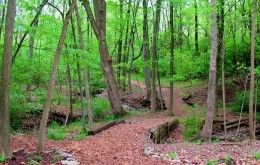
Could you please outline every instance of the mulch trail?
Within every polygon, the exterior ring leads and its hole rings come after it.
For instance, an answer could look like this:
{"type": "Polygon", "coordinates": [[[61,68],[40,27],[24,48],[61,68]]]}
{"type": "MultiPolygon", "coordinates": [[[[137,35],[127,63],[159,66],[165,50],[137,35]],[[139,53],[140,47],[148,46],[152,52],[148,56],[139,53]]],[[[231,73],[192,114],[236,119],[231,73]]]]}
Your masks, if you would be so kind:
{"type": "MultiPolygon", "coordinates": [[[[46,140],[46,150],[59,149],[70,151],[75,156],[77,160],[83,164],[89,164],[93,165],[97,164],[143,164],[160,165],[169,164],[169,162],[160,160],[154,160],[144,155],[144,149],[146,146],[153,145],[147,134],[149,129],[158,125],[170,119],[159,113],[160,114],[153,114],[146,117],[136,118],[132,120],[131,119],[124,124],[120,124],[116,126],[102,132],[94,136],[91,136],[81,141],[56,141],[46,140]]],[[[32,151],[35,149],[36,143],[35,137],[31,135],[25,135],[23,136],[19,135],[12,138],[12,145],[14,150],[24,148],[28,151],[32,151]]]]}

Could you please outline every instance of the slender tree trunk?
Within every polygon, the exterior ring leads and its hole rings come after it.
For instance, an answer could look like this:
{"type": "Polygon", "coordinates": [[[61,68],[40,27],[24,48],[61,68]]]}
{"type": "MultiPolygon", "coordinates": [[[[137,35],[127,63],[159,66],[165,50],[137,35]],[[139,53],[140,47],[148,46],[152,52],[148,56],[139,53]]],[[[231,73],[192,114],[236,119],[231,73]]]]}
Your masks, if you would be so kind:
{"type": "Polygon", "coordinates": [[[211,33],[211,55],[210,59],[209,78],[208,88],[207,103],[207,109],[208,109],[205,122],[203,129],[201,133],[201,138],[206,141],[211,141],[212,133],[213,121],[216,108],[216,82],[217,62],[217,55],[218,39],[218,35],[217,16],[217,5],[216,0],[211,0],[212,11],[211,18],[212,22],[211,33]]]}
{"type": "Polygon", "coordinates": [[[10,141],[10,126],[9,105],[9,93],[10,85],[11,67],[12,49],[13,37],[15,20],[16,12],[16,0],[8,0],[7,12],[6,19],[5,29],[4,44],[3,52],[2,71],[1,79],[0,92],[0,126],[1,124],[0,130],[1,128],[0,134],[0,151],[3,151],[3,154],[5,158],[11,158],[12,156],[11,146],[10,141]]]}
{"type": "MultiPolygon", "coordinates": [[[[124,22],[120,21],[120,28],[118,46],[117,61],[117,83],[119,88],[121,85],[121,65],[120,67],[122,59],[122,54],[123,38],[123,23],[124,22]]],[[[120,0],[120,20],[123,20],[123,0],[120,0]]]]}
{"type": "Polygon", "coordinates": [[[225,48],[224,39],[222,39],[221,50],[222,48],[221,52],[222,56],[222,96],[223,110],[224,126],[224,135],[226,141],[227,136],[226,138],[227,134],[226,123],[226,93],[225,78],[225,48]]]}
{"type": "Polygon", "coordinates": [[[148,18],[148,4],[147,0],[143,0],[143,51],[144,69],[144,74],[146,89],[146,97],[149,101],[151,97],[151,70],[149,64],[150,60],[151,60],[149,48],[149,39],[148,18]]]}
{"type": "MultiPolygon", "coordinates": [[[[71,65],[69,62],[69,57],[67,57],[67,62],[66,66],[67,65],[66,69],[67,73],[67,82],[69,86],[69,105],[70,113],[70,117],[72,117],[73,113],[73,97],[72,86],[72,82],[71,69],[70,65],[71,65]]],[[[66,55],[69,56],[69,54],[66,55]]]]}
{"type": "Polygon", "coordinates": [[[0,31],[0,40],[2,36],[2,32],[4,24],[5,16],[5,12],[7,1],[8,0],[4,0],[4,5],[3,3],[4,6],[1,12],[1,18],[0,31]]]}
{"type": "Polygon", "coordinates": [[[127,61],[129,54],[129,47],[128,43],[129,41],[129,37],[130,33],[129,35],[130,18],[131,10],[130,11],[131,7],[131,0],[129,0],[128,3],[128,7],[126,17],[127,17],[125,37],[124,45],[123,50],[123,59],[122,76],[123,76],[122,83],[123,91],[127,90],[126,89],[126,74],[127,68],[126,64],[127,66],[127,61]]]}
{"type": "Polygon", "coordinates": [[[195,15],[194,18],[195,16],[194,20],[195,18],[195,54],[198,55],[199,53],[199,49],[198,34],[198,11],[197,0],[194,0],[195,15]]]}
{"type": "MultiPolygon", "coordinates": [[[[89,81],[89,72],[86,68],[84,71],[85,87],[86,94],[87,108],[89,123],[89,129],[90,131],[93,130],[93,115],[92,104],[92,100],[90,92],[89,81]]],[[[82,115],[85,117],[86,117],[86,114],[82,115]]]]}
{"type": "MultiPolygon", "coordinates": [[[[77,62],[78,81],[79,88],[80,94],[81,107],[82,115],[82,122],[83,130],[87,131],[86,124],[86,120],[85,115],[84,117],[85,111],[83,105],[83,93],[82,86],[83,86],[82,82],[81,73],[81,69],[79,61],[81,56],[79,56],[77,62]]],[[[78,31],[79,37],[79,43],[81,51],[84,51],[85,49],[83,34],[81,23],[81,19],[78,9],[78,5],[75,9],[76,16],[77,20],[78,31]]]]}
{"type": "Polygon", "coordinates": [[[157,95],[156,82],[157,74],[156,76],[157,70],[157,43],[159,35],[160,16],[161,10],[161,4],[162,0],[157,0],[156,3],[156,12],[154,25],[153,32],[153,37],[152,54],[152,71],[151,69],[152,75],[151,93],[151,111],[155,111],[159,106],[157,100],[157,95]]]}
{"type": "Polygon", "coordinates": [[[179,27],[178,40],[178,44],[180,45],[178,45],[180,49],[181,50],[182,50],[183,42],[183,36],[182,38],[183,29],[182,20],[183,22],[182,17],[182,4],[180,4],[179,9],[179,27]]]}
{"type": "Polygon", "coordinates": [[[63,26],[60,37],[57,47],[53,63],[52,68],[51,74],[49,82],[48,89],[45,102],[43,108],[42,120],[41,118],[39,133],[37,151],[38,153],[42,153],[43,151],[43,143],[45,136],[46,132],[46,128],[50,110],[51,106],[51,104],[52,92],[55,85],[55,79],[58,68],[58,66],[62,50],[66,36],[68,29],[70,18],[74,9],[76,5],[76,0],[72,0],[72,3],[67,13],[64,21],[63,26]]]}
{"type": "Polygon", "coordinates": [[[253,0],[253,6],[252,15],[251,20],[252,18],[251,31],[251,65],[250,82],[250,89],[249,106],[249,125],[250,135],[251,139],[255,139],[254,124],[254,91],[255,87],[254,83],[255,79],[255,41],[256,25],[257,7],[257,0],[253,0]]]}
{"type": "Polygon", "coordinates": [[[174,68],[174,22],[173,24],[174,18],[174,7],[173,2],[170,2],[170,31],[171,35],[170,50],[170,104],[169,113],[170,115],[174,115],[174,106],[173,97],[174,93],[173,89],[174,91],[173,84],[174,86],[173,82],[174,68]]]}

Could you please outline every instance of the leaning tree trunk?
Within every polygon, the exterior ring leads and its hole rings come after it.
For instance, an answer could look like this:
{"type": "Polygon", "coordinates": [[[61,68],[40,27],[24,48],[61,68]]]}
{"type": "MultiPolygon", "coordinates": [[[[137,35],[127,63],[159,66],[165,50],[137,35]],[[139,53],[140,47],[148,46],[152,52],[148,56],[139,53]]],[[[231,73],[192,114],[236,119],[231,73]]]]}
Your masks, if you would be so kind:
{"type": "Polygon", "coordinates": [[[201,133],[201,138],[206,141],[211,141],[212,133],[213,121],[216,108],[216,81],[217,61],[217,55],[218,39],[217,14],[217,9],[216,0],[211,0],[212,11],[211,18],[212,22],[211,33],[211,55],[210,59],[209,78],[208,88],[207,105],[207,109],[208,109],[205,122],[203,129],[201,133]]]}
{"type": "Polygon", "coordinates": [[[10,140],[10,127],[9,106],[9,94],[10,82],[11,70],[12,48],[13,36],[15,19],[16,13],[16,0],[8,0],[7,12],[6,19],[5,29],[4,44],[3,52],[2,71],[0,89],[0,130],[1,128],[0,135],[0,153],[1,155],[3,151],[4,158],[11,158],[12,156],[10,140]]]}
{"type": "Polygon", "coordinates": [[[105,0],[94,1],[94,14],[92,11],[89,0],[81,0],[84,7],[87,13],[90,22],[99,43],[99,50],[101,58],[102,68],[103,72],[106,82],[109,99],[111,106],[111,112],[114,114],[123,113],[123,108],[120,95],[117,87],[115,78],[113,72],[112,64],[112,60],[110,56],[109,57],[109,53],[106,40],[106,4],[105,0]]]}
{"type": "Polygon", "coordinates": [[[255,41],[256,25],[257,7],[257,0],[254,0],[253,3],[253,11],[251,19],[252,19],[251,28],[251,66],[250,83],[250,89],[249,106],[249,125],[250,137],[251,139],[255,139],[254,124],[254,91],[255,85],[254,87],[255,75],[255,41]]]}
{"type": "Polygon", "coordinates": [[[38,140],[37,152],[40,153],[44,152],[43,151],[43,143],[46,131],[46,128],[50,110],[51,105],[51,101],[53,89],[55,85],[55,79],[58,68],[58,66],[62,50],[65,40],[69,25],[70,18],[74,9],[76,5],[76,0],[73,0],[68,12],[67,11],[66,17],[64,21],[63,26],[60,37],[59,42],[57,46],[56,52],[53,63],[51,74],[49,82],[48,89],[45,102],[43,107],[43,111],[42,118],[40,124],[40,126],[38,140]]]}

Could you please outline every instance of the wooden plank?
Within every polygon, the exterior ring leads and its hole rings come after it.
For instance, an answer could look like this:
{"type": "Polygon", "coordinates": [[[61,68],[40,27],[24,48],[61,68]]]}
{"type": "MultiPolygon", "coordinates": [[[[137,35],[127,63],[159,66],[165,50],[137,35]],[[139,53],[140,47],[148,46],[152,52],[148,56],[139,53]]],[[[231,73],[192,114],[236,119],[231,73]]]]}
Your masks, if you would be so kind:
{"type": "Polygon", "coordinates": [[[121,119],[123,120],[114,121],[104,125],[96,129],[89,131],[88,132],[89,135],[94,135],[98,133],[111,127],[122,123],[125,123],[125,120],[121,119]]]}

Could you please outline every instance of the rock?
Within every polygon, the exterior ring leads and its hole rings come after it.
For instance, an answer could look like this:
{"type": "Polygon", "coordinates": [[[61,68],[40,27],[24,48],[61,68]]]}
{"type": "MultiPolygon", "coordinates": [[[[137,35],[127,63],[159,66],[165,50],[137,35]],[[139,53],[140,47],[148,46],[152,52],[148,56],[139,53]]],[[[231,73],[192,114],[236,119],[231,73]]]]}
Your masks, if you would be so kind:
{"type": "Polygon", "coordinates": [[[79,165],[80,163],[76,161],[74,161],[62,160],[61,163],[63,165],[79,165]]]}
{"type": "Polygon", "coordinates": [[[158,152],[153,148],[151,147],[146,147],[144,150],[144,154],[148,156],[154,155],[154,154],[158,152]]]}

